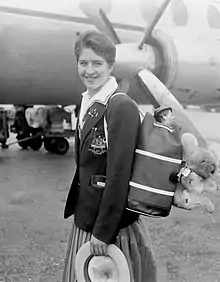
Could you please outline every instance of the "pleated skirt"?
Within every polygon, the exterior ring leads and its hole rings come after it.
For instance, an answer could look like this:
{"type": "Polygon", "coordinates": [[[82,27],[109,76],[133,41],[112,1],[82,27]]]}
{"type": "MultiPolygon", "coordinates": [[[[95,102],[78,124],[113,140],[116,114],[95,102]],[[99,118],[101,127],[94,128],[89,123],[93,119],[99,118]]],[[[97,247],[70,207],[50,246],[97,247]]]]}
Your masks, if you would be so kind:
{"type": "MultiPolygon", "coordinates": [[[[121,249],[127,260],[130,272],[131,282],[157,282],[156,269],[156,264],[154,252],[153,252],[151,239],[145,223],[141,217],[139,220],[126,228],[120,230],[115,245],[121,249]]],[[[90,241],[92,234],[84,231],[78,228],[73,221],[72,228],[67,249],[65,264],[63,276],[63,282],[77,282],[74,269],[75,261],[75,257],[78,251],[83,244],[90,241]]]]}

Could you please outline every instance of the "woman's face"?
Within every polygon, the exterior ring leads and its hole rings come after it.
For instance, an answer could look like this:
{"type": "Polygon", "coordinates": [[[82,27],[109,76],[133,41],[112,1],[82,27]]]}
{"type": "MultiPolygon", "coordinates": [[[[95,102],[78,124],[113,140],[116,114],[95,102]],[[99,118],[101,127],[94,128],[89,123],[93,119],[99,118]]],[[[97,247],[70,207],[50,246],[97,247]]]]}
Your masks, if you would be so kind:
{"type": "Polygon", "coordinates": [[[106,60],[101,56],[97,55],[92,49],[88,48],[84,48],[81,53],[79,57],[78,66],[78,72],[81,79],[89,91],[93,91],[105,84],[109,78],[111,72],[113,68],[112,66],[110,67],[106,60]]]}

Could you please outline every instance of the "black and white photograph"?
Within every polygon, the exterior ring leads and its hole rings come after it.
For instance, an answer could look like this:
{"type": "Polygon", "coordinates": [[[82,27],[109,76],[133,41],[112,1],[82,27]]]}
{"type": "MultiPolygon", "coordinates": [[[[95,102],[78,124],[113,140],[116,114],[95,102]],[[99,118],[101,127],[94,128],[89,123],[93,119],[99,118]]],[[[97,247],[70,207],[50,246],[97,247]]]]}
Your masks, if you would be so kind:
{"type": "Polygon", "coordinates": [[[220,0],[0,0],[0,282],[220,282],[220,0]]]}

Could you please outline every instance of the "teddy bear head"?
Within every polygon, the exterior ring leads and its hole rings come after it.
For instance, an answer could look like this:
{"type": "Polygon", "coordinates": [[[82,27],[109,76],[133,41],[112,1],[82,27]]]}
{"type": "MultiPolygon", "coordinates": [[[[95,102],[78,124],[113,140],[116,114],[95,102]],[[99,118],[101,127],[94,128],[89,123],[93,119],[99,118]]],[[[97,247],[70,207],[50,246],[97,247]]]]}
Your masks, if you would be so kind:
{"type": "Polygon", "coordinates": [[[183,159],[186,163],[188,168],[190,169],[200,176],[205,179],[208,179],[210,176],[214,175],[217,169],[218,161],[214,153],[206,148],[202,148],[198,146],[198,142],[196,138],[193,134],[189,133],[184,133],[181,138],[182,143],[183,147],[183,159]]]}
{"type": "Polygon", "coordinates": [[[185,168],[184,166],[184,168],[180,170],[179,177],[181,177],[179,180],[181,184],[185,187],[185,189],[189,191],[197,194],[201,194],[203,192],[215,192],[219,189],[219,185],[216,178],[214,177],[215,175],[208,177],[210,178],[205,178],[201,176],[194,171],[188,168],[185,168]]]}
{"type": "Polygon", "coordinates": [[[188,209],[192,209],[203,206],[207,211],[212,212],[214,211],[214,206],[212,202],[208,198],[204,196],[204,192],[214,192],[219,189],[219,185],[216,180],[217,169],[218,165],[218,160],[213,152],[205,148],[199,148],[197,140],[195,136],[189,133],[184,133],[181,138],[182,143],[183,147],[183,163],[184,165],[181,169],[178,175],[178,181],[175,192],[174,197],[174,205],[181,208],[188,209]]]}

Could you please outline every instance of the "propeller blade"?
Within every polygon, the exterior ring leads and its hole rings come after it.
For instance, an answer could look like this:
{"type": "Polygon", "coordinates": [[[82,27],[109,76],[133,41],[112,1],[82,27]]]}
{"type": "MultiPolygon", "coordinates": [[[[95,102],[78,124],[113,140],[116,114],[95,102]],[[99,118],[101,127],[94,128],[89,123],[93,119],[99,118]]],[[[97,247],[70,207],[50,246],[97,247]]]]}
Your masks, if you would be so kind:
{"type": "Polygon", "coordinates": [[[105,24],[105,25],[108,29],[109,30],[108,34],[110,34],[110,35],[113,40],[115,44],[120,44],[121,42],[114,29],[106,14],[103,10],[104,9],[100,9],[99,12],[100,15],[102,19],[105,24]]]}
{"type": "Polygon", "coordinates": [[[145,69],[138,72],[136,78],[138,83],[140,87],[147,96],[147,97],[152,103],[155,107],[162,106],[168,106],[172,107],[175,118],[177,122],[181,128],[181,133],[189,132],[193,134],[197,139],[200,146],[204,148],[208,146],[206,141],[190,119],[188,117],[185,112],[183,108],[174,96],[158,78],[151,72],[145,69]]]}
{"type": "Polygon", "coordinates": [[[110,8],[111,2],[107,1],[102,2],[98,1],[93,1],[91,2],[81,2],[80,4],[80,8],[83,12],[91,21],[99,31],[106,33],[112,40],[115,44],[119,44],[121,43],[113,27],[106,14],[110,8]]]}
{"type": "Polygon", "coordinates": [[[171,0],[164,0],[164,1],[161,6],[158,10],[155,16],[147,27],[145,31],[144,37],[143,38],[140,43],[138,48],[141,50],[143,47],[143,46],[147,41],[151,35],[152,32],[155,26],[161,17],[171,0]]]}

